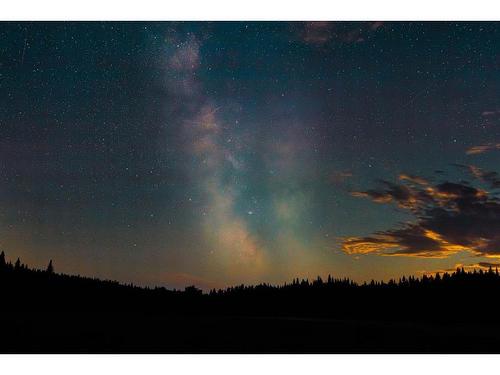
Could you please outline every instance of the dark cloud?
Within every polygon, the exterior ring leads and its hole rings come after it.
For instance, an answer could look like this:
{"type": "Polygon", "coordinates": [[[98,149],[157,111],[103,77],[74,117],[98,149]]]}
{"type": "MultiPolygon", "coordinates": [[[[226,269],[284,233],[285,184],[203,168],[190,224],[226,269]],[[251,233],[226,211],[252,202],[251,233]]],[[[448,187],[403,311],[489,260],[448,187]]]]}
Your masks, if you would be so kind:
{"type": "Polygon", "coordinates": [[[359,237],[351,237],[344,239],[343,245],[343,249],[346,253],[353,254],[365,254],[374,253],[380,255],[398,255],[415,256],[438,257],[446,256],[446,254],[442,251],[440,241],[427,233],[425,229],[418,225],[409,224],[399,229],[377,232],[373,236],[359,237]]]}
{"type": "Polygon", "coordinates": [[[500,176],[497,172],[491,171],[485,171],[482,169],[472,165],[467,166],[467,167],[470,173],[476,178],[486,183],[492,188],[500,188],[500,176]]]}
{"type": "Polygon", "coordinates": [[[482,182],[486,183],[489,187],[493,189],[500,188],[500,176],[497,172],[491,171],[486,171],[483,169],[473,165],[466,165],[454,163],[450,165],[463,169],[467,171],[472,177],[482,182]]]}
{"type": "Polygon", "coordinates": [[[376,202],[386,203],[395,202],[400,208],[412,211],[416,218],[416,222],[401,224],[399,228],[378,232],[371,236],[344,238],[343,250],[348,253],[374,253],[382,255],[394,255],[432,257],[445,257],[460,251],[468,251],[476,255],[496,257],[500,255],[500,204],[498,198],[492,194],[464,183],[446,182],[431,184],[424,179],[401,175],[401,184],[383,181],[385,188],[352,193],[353,195],[369,198],[376,202]]]}
{"type": "Polygon", "coordinates": [[[418,209],[420,205],[424,204],[432,199],[428,191],[415,188],[415,186],[426,186],[429,184],[426,180],[419,177],[408,175],[400,175],[399,178],[408,184],[398,184],[383,180],[378,181],[383,186],[378,189],[372,189],[365,191],[355,191],[350,194],[357,197],[367,197],[378,203],[384,203],[395,202],[399,207],[409,209],[418,209]]]}

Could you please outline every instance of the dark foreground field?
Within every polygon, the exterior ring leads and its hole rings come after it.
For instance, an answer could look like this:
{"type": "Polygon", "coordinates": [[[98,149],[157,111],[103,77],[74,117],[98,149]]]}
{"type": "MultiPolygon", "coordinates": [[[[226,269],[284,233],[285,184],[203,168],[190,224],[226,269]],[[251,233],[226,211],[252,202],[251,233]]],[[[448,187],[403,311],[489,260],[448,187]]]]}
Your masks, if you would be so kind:
{"type": "Polygon", "coordinates": [[[342,320],[309,318],[239,317],[166,317],[159,315],[150,315],[93,313],[89,314],[71,313],[38,314],[34,312],[25,312],[15,315],[3,315],[4,327],[0,344],[0,351],[4,353],[416,353],[500,353],[500,336],[490,325],[472,324],[435,324],[408,322],[389,322],[362,320],[342,320]]]}
{"type": "Polygon", "coordinates": [[[149,289],[123,285],[114,282],[57,274],[50,268],[46,271],[30,270],[19,262],[13,265],[0,259],[0,293],[2,304],[0,310],[1,333],[0,352],[5,353],[500,353],[499,313],[500,277],[496,270],[466,272],[462,270],[434,277],[406,278],[396,281],[358,285],[346,279],[303,280],[280,286],[242,286],[204,293],[193,287],[180,292],[160,288],[149,289]]]}

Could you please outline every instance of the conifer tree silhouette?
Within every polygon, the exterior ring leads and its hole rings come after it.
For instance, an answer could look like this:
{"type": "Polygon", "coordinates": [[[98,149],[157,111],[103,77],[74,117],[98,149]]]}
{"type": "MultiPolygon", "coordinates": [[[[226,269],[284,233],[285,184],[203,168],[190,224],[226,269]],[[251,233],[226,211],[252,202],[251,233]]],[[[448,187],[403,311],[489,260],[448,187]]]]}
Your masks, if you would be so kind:
{"type": "Polygon", "coordinates": [[[52,274],[54,273],[54,268],[52,262],[52,260],[50,260],[46,270],[47,273],[52,274]]]}
{"type": "Polygon", "coordinates": [[[15,263],[14,268],[16,270],[20,270],[21,268],[20,258],[18,257],[15,263]]]}
{"type": "Polygon", "coordinates": [[[0,255],[0,268],[5,268],[6,266],[5,255],[3,250],[0,255]]]}

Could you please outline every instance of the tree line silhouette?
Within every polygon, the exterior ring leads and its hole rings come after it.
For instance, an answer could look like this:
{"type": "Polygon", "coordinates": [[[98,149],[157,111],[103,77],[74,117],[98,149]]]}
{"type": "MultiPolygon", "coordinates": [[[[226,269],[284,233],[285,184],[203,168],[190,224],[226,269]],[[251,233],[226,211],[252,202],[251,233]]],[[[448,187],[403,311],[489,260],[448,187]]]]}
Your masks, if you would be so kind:
{"type": "Polygon", "coordinates": [[[402,277],[396,280],[357,283],[347,278],[304,279],[278,285],[263,284],[234,286],[204,293],[193,285],[181,290],[143,287],[107,280],[56,273],[52,259],[44,270],[31,269],[18,259],[13,263],[7,262],[3,251],[0,255],[0,296],[4,302],[0,314],[4,320],[14,320],[19,323],[2,329],[5,339],[0,345],[0,351],[71,352],[130,352],[156,351],[169,352],[367,352],[423,352],[500,351],[500,338],[493,327],[498,322],[500,282],[499,269],[465,271],[462,267],[442,274],[402,277]]]}

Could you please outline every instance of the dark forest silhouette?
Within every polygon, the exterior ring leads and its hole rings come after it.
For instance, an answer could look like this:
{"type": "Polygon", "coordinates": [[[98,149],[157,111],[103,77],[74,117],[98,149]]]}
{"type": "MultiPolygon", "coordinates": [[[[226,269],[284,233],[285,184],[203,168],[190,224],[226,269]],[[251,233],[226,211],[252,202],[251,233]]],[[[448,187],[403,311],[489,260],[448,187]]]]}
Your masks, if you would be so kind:
{"type": "Polygon", "coordinates": [[[3,251],[0,256],[0,293],[3,303],[1,310],[4,326],[0,348],[2,352],[469,352],[500,352],[500,339],[496,327],[499,316],[500,275],[497,269],[466,271],[462,268],[450,273],[418,277],[410,276],[395,280],[359,284],[346,278],[318,278],[312,281],[295,279],[290,283],[275,286],[266,284],[251,286],[242,285],[204,293],[194,286],[186,287],[184,291],[142,287],[105,280],[55,273],[52,259],[45,270],[30,269],[18,259],[14,264],[7,262],[3,251]]]}

